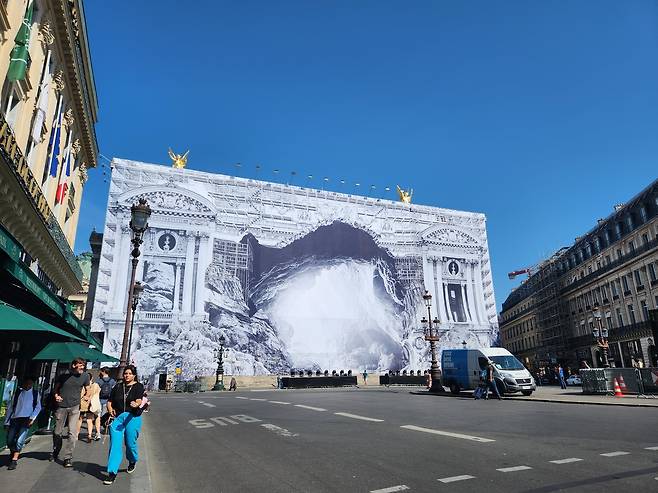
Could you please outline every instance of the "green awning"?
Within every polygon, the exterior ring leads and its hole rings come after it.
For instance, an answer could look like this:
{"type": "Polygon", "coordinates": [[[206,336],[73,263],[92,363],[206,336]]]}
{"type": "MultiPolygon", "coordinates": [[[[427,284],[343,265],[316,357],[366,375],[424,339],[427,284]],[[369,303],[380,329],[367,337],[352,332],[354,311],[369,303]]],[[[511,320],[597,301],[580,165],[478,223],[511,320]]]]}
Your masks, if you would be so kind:
{"type": "Polygon", "coordinates": [[[47,332],[73,340],[81,341],[84,340],[70,333],[65,331],[24,312],[4,303],[0,302],[0,331],[26,331],[47,332]]]}
{"type": "Polygon", "coordinates": [[[96,349],[90,348],[85,344],[74,342],[51,342],[34,357],[33,360],[45,360],[52,361],[57,360],[61,362],[70,362],[75,358],[80,357],[92,362],[119,362],[117,358],[107,355],[96,349]]]}

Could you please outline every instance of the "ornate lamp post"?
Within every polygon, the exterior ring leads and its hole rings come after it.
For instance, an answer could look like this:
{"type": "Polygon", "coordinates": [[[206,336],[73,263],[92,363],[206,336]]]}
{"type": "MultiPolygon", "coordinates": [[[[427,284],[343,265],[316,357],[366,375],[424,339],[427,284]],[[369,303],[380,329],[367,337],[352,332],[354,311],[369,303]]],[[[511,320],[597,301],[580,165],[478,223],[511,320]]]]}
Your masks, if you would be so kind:
{"type": "Polygon", "coordinates": [[[220,346],[216,353],[218,360],[218,364],[216,372],[216,380],[215,384],[211,390],[216,391],[224,390],[223,375],[224,375],[223,360],[224,348],[225,338],[221,335],[219,339],[220,346]]]}
{"type": "Polygon", "coordinates": [[[129,364],[131,361],[131,356],[132,338],[134,323],[135,316],[135,312],[139,304],[139,301],[144,288],[140,281],[136,281],[133,286],[132,309],[128,348],[127,351],[127,358],[126,360],[129,364]]]}
{"type": "Polygon", "coordinates": [[[140,198],[137,204],[133,204],[131,208],[131,216],[130,227],[132,231],[132,243],[134,248],[131,253],[132,259],[131,258],[132,267],[128,295],[126,314],[119,369],[119,375],[122,376],[125,367],[127,363],[127,357],[129,341],[132,323],[133,290],[135,283],[135,276],[140,254],[139,246],[143,243],[143,235],[148,227],[148,220],[151,214],[151,210],[147,203],[146,199],[140,198]]]}
{"type": "Polygon", "coordinates": [[[425,340],[430,342],[431,357],[432,357],[430,370],[431,378],[431,386],[429,390],[431,392],[443,392],[444,390],[440,381],[440,373],[436,351],[436,343],[440,340],[439,331],[440,322],[438,318],[431,319],[431,309],[432,295],[426,290],[423,296],[428,312],[428,318],[423,317],[420,322],[423,324],[424,336],[425,340]]]}
{"type": "Polygon", "coordinates": [[[597,345],[601,351],[602,355],[602,360],[604,368],[609,368],[608,349],[608,329],[603,327],[602,315],[598,307],[596,307],[592,314],[596,321],[596,325],[592,333],[597,345]]]}

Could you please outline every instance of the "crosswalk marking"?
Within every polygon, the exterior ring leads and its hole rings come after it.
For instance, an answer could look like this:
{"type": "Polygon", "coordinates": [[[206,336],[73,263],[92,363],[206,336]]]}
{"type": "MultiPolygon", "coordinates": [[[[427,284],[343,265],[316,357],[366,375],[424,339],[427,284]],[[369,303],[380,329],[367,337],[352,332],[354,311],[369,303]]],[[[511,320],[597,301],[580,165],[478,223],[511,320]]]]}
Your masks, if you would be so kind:
{"type": "Polygon", "coordinates": [[[268,402],[276,404],[286,405],[290,405],[292,403],[280,401],[269,400],[268,402]]]}
{"type": "Polygon", "coordinates": [[[576,458],[567,458],[565,459],[555,460],[549,461],[550,463],[557,464],[564,464],[576,462],[581,461],[584,459],[576,458]]]}
{"type": "Polygon", "coordinates": [[[629,455],[630,453],[631,452],[620,451],[616,451],[614,452],[604,453],[600,454],[601,456],[608,457],[614,457],[618,456],[629,455]]]}
{"type": "Polygon", "coordinates": [[[646,447],[645,450],[658,451],[658,446],[653,446],[651,447],[646,447]]]}
{"type": "Polygon", "coordinates": [[[523,466],[517,466],[495,469],[498,471],[507,473],[508,472],[514,472],[533,469],[531,468],[533,467],[521,465],[523,466]]]}
{"type": "Polygon", "coordinates": [[[266,399],[262,398],[251,398],[248,400],[255,401],[266,401],[266,399]]]}
{"type": "Polygon", "coordinates": [[[458,475],[460,476],[455,476],[451,477],[443,478],[437,480],[443,483],[449,483],[453,482],[466,480],[470,479],[474,479],[476,477],[469,475],[458,475]]]}

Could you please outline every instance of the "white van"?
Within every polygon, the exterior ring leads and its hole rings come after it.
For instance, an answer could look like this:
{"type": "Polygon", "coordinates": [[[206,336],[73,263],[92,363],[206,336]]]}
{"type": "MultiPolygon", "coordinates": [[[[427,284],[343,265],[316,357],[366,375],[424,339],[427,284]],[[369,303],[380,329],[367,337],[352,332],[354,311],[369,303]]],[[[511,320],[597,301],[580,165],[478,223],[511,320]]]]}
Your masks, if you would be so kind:
{"type": "Polygon", "coordinates": [[[528,397],[536,388],[536,384],[531,374],[516,357],[504,348],[483,348],[479,349],[448,349],[442,351],[442,385],[449,387],[454,394],[464,390],[474,390],[479,385],[481,371],[487,367],[489,362],[493,363],[495,380],[500,393],[513,393],[520,392],[528,397]]]}

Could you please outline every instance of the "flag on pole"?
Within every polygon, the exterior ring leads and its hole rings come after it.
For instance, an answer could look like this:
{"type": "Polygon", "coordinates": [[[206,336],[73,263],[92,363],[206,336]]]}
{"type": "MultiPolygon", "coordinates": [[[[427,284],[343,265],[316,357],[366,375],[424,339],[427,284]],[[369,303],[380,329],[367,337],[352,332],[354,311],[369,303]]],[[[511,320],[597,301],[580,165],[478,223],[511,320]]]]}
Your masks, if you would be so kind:
{"type": "Polygon", "coordinates": [[[65,168],[62,169],[63,173],[60,173],[60,176],[56,193],[56,198],[55,203],[58,204],[63,203],[68,189],[68,184],[69,178],[71,174],[71,158],[72,154],[71,134],[69,134],[68,142],[69,142],[65,152],[65,168]],[[64,181],[62,181],[62,174],[65,174],[64,181]]]}
{"type": "Polygon", "coordinates": [[[47,54],[43,76],[41,81],[38,99],[36,107],[36,113],[32,130],[32,138],[35,143],[41,143],[43,139],[42,134],[42,128],[46,117],[46,113],[48,109],[51,78],[49,67],[49,63],[51,55],[50,49],[47,54]]]}
{"type": "Polygon", "coordinates": [[[50,174],[52,177],[56,177],[58,173],[60,158],[60,149],[61,131],[63,112],[61,103],[60,106],[60,110],[55,123],[56,126],[53,130],[51,134],[51,139],[52,147],[51,145],[50,164],[50,174]]]}
{"type": "Polygon", "coordinates": [[[29,1],[22,23],[15,38],[15,45],[10,56],[10,64],[8,69],[7,78],[10,81],[16,81],[25,79],[28,62],[30,57],[29,52],[29,44],[31,32],[33,12],[33,1],[29,1]]]}

